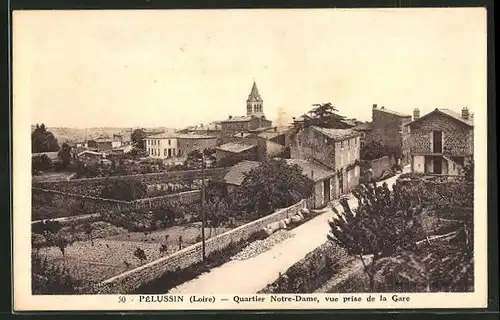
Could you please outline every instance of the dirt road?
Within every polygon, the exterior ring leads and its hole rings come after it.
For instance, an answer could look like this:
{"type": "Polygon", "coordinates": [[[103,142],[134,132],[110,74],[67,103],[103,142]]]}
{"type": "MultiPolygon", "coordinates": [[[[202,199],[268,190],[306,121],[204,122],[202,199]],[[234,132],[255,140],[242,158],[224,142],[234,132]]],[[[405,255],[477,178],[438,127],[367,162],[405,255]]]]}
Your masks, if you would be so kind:
{"type": "MultiPolygon", "coordinates": [[[[285,240],[264,253],[249,259],[241,261],[234,260],[201,275],[197,278],[182,284],[169,291],[170,294],[184,294],[193,293],[202,294],[206,293],[231,294],[252,294],[262,289],[277,278],[280,272],[284,273],[287,269],[326,241],[329,230],[328,220],[333,216],[332,210],[327,211],[289,232],[294,233],[294,237],[285,240]]],[[[397,176],[385,180],[389,186],[396,182],[397,176]]],[[[349,200],[349,205],[357,205],[357,200],[353,198],[349,200]]]]}

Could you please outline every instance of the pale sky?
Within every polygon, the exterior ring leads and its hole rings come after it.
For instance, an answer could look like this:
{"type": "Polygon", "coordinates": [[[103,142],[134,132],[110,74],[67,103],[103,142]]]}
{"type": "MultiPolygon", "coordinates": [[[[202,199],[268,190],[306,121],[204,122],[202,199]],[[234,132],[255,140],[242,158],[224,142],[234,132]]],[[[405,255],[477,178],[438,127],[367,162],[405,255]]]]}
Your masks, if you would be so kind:
{"type": "Polygon", "coordinates": [[[95,11],[35,11],[15,12],[13,18],[13,54],[14,108],[30,114],[32,124],[43,122],[48,126],[85,127],[180,127],[224,119],[231,115],[245,115],[246,101],[254,78],[264,102],[264,114],[276,123],[279,112],[284,112],[281,122],[288,123],[292,116],[299,116],[310,109],[313,103],[330,102],[338,108],[342,115],[370,121],[372,104],[376,103],[390,109],[410,114],[415,107],[420,108],[422,115],[436,108],[450,108],[459,112],[464,105],[473,111],[486,108],[486,9],[470,9],[297,10],[95,11]]]}

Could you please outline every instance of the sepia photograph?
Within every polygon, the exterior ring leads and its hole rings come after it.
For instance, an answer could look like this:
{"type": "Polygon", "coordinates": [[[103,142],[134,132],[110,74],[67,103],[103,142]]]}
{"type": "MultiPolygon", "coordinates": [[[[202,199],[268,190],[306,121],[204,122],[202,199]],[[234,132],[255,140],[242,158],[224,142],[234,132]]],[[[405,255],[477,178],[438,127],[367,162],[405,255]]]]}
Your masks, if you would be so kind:
{"type": "Polygon", "coordinates": [[[486,10],[482,8],[393,9],[221,10],[90,10],[14,11],[12,16],[14,192],[14,303],[19,310],[176,309],[247,309],[356,308],[485,307],[487,298],[486,115],[486,10]]]}

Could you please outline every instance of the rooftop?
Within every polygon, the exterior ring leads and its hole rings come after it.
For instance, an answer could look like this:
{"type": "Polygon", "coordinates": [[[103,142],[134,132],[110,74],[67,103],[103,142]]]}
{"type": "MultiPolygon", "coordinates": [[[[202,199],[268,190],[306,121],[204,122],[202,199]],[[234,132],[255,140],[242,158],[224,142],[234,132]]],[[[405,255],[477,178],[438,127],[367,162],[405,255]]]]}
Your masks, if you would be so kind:
{"type": "Polygon", "coordinates": [[[271,131],[265,131],[263,132],[258,133],[258,136],[267,139],[271,139],[276,137],[282,134],[283,133],[271,131]]]}
{"type": "Polygon", "coordinates": [[[255,145],[253,145],[243,144],[239,143],[230,142],[217,147],[217,149],[224,151],[235,153],[240,153],[247,150],[251,149],[255,147],[255,145]]]}
{"type": "Polygon", "coordinates": [[[245,174],[246,174],[251,171],[251,170],[260,166],[260,163],[255,161],[250,161],[247,160],[240,162],[232,167],[224,177],[224,180],[227,184],[238,185],[238,186],[242,184],[245,178],[245,174]]]}
{"type": "Polygon", "coordinates": [[[352,128],[353,130],[360,131],[368,131],[373,129],[373,123],[371,122],[364,122],[366,123],[361,123],[352,128]]]}
{"type": "Polygon", "coordinates": [[[377,110],[383,112],[394,115],[401,117],[411,117],[411,115],[387,109],[383,106],[379,108],[375,108],[372,110],[377,110]]]}
{"type": "Polygon", "coordinates": [[[301,159],[286,159],[287,164],[292,165],[298,165],[303,171],[302,173],[310,179],[315,182],[317,182],[334,176],[335,172],[327,169],[317,164],[307,160],[301,159]]]}
{"type": "Polygon", "coordinates": [[[148,136],[144,139],[169,139],[174,138],[174,134],[170,133],[164,133],[166,132],[162,133],[161,133],[153,135],[148,136]]]}
{"type": "Polygon", "coordinates": [[[310,127],[319,133],[323,134],[329,138],[333,139],[335,141],[340,141],[353,137],[360,135],[360,133],[354,130],[350,129],[341,129],[323,128],[315,126],[310,127]]]}
{"type": "Polygon", "coordinates": [[[439,109],[437,108],[423,116],[418,118],[411,122],[406,125],[410,125],[417,122],[418,122],[430,116],[430,115],[438,113],[443,114],[449,117],[467,125],[473,127],[473,121],[470,117],[468,120],[462,118],[461,114],[450,109],[445,109],[447,108],[439,109]]]}
{"type": "Polygon", "coordinates": [[[189,139],[210,139],[217,138],[214,136],[206,135],[194,134],[174,134],[173,136],[174,138],[189,139]]]}

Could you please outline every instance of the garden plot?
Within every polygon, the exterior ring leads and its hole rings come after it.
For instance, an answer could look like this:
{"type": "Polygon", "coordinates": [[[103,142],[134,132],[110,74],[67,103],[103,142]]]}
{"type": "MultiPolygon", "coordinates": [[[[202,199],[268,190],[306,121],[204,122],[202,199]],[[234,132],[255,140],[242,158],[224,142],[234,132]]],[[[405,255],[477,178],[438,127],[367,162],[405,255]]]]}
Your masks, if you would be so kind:
{"type": "MultiPolygon", "coordinates": [[[[152,232],[125,232],[92,240],[75,241],[64,249],[64,258],[60,249],[56,247],[45,247],[40,249],[39,253],[42,259],[46,259],[49,264],[64,264],[75,278],[82,280],[86,283],[96,283],[155,260],[173,253],[179,250],[179,237],[182,236],[182,249],[201,240],[201,229],[198,222],[184,226],[175,226],[152,232]],[[146,260],[141,260],[134,254],[138,247],[145,252],[146,260]]],[[[227,228],[217,228],[217,234],[231,230],[227,228]]],[[[205,233],[207,240],[210,236],[210,230],[206,228],[205,233]]],[[[212,237],[216,235],[212,230],[212,237]]]]}

